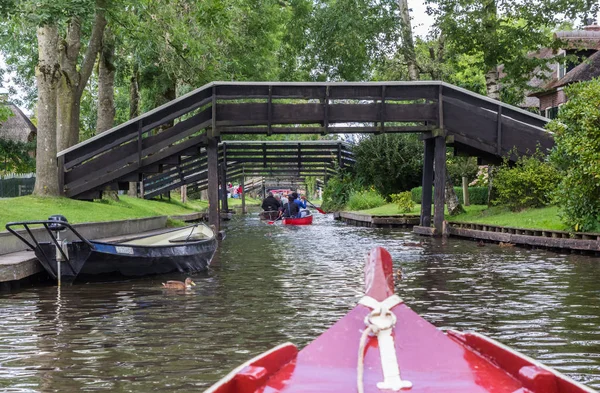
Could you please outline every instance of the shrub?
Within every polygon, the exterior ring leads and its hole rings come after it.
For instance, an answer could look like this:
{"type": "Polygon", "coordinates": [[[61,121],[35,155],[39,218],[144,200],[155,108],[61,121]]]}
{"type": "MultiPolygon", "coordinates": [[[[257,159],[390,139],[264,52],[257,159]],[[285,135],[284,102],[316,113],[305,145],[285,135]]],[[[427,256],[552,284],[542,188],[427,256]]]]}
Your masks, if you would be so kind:
{"type": "Polygon", "coordinates": [[[494,204],[507,206],[514,211],[526,208],[541,207],[548,205],[552,199],[552,194],[556,187],[559,181],[559,174],[556,168],[545,159],[542,153],[538,150],[536,153],[528,157],[524,156],[519,158],[512,167],[506,158],[502,165],[497,168],[494,180],[494,188],[496,193],[496,197],[493,201],[494,204]]]}
{"type": "MultiPolygon", "coordinates": [[[[468,187],[469,193],[470,204],[475,205],[486,205],[487,203],[488,187],[468,187]]],[[[422,187],[418,187],[411,189],[411,193],[412,201],[418,204],[421,204],[422,187]]],[[[459,199],[459,203],[464,204],[462,192],[462,187],[454,187],[455,192],[459,199]]],[[[432,193],[433,196],[433,190],[432,193]]]]}
{"type": "Polygon", "coordinates": [[[552,162],[556,164],[561,171],[561,178],[556,195],[556,200],[561,210],[561,217],[565,224],[577,231],[600,231],[600,110],[600,79],[597,78],[591,81],[573,84],[566,88],[566,93],[569,98],[568,102],[561,106],[557,119],[549,123],[547,128],[555,133],[556,148],[552,155],[552,162]]]}
{"type": "Polygon", "coordinates": [[[401,213],[407,213],[411,212],[414,207],[415,203],[412,199],[412,193],[407,191],[408,192],[404,192],[396,194],[392,194],[391,197],[392,202],[396,204],[398,208],[401,213]]]}
{"type": "Polygon", "coordinates": [[[356,187],[356,186],[352,178],[349,174],[341,173],[328,179],[323,191],[323,198],[322,209],[329,211],[337,211],[343,209],[347,203],[351,193],[356,187]]]}
{"type": "Polygon", "coordinates": [[[363,210],[378,207],[384,205],[386,202],[384,198],[376,191],[373,189],[369,190],[364,190],[351,192],[346,207],[349,210],[363,210]]]}
{"type": "Polygon", "coordinates": [[[421,184],[423,160],[423,144],[416,135],[391,133],[379,135],[371,135],[364,138],[354,147],[356,178],[365,186],[373,185],[380,194],[386,197],[390,194],[409,189],[421,184]]]}

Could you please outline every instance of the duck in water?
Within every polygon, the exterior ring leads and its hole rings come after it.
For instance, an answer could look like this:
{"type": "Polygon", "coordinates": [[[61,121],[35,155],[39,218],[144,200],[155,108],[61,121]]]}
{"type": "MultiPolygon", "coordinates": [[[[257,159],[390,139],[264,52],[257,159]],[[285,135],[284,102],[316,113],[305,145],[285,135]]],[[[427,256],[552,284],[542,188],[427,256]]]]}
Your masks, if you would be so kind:
{"type": "Polygon", "coordinates": [[[186,278],[185,282],[171,280],[166,282],[167,283],[162,283],[162,284],[164,288],[173,289],[180,289],[182,290],[191,288],[191,287],[196,285],[192,280],[190,277],[186,278]]]}

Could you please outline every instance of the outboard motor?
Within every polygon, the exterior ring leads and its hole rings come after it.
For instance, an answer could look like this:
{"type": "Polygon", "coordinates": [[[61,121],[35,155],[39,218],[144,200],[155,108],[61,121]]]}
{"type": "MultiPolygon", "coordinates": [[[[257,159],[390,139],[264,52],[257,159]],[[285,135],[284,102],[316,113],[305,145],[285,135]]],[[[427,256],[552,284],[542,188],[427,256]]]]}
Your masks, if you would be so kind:
{"type": "Polygon", "coordinates": [[[63,232],[66,230],[66,226],[61,224],[61,222],[65,222],[68,223],[68,220],[62,215],[53,215],[48,218],[48,221],[56,221],[48,225],[49,229],[53,231],[58,233],[59,232],[63,232]]]}
{"type": "Polygon", "coordinates": [[[58,283],[59,287],[61,284],[61,264],[65,259],[63,252],[67,260],[69,257],[67,239],[60,240],[60,232],[65,232],[67,228],[63,223],[68,223],[68,220],[62,215],[53,215],[48,218],[48,221],[53,221],[52,223],[48,224],[48,228],[56,234],[56,240],[60,248],[56,246],[56,255],[58,283]]]}

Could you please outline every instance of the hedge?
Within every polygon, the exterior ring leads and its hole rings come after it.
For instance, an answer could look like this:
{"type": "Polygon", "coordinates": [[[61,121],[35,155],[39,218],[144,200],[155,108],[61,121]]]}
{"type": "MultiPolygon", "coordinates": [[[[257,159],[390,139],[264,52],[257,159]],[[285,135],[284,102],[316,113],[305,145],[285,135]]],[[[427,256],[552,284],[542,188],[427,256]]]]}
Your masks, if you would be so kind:
{"type": "MultiPolygon", "coordinates": [[[[488,187],[469,187],[468,190],[469,190],[470,204],[475,205],[487,205],[488,193],[488,187]]],[[[416,203],[421,204],[422,187],[417,187],[410,190],[411,191],[412,200],[416,203]]],[[[459,199],[460,204],[464,204],[462,192],[462,187],[454,187],[455,192],[459,199]]],[[[433,189],[432,191],[432,199],[433,197],[433,189]]]]}

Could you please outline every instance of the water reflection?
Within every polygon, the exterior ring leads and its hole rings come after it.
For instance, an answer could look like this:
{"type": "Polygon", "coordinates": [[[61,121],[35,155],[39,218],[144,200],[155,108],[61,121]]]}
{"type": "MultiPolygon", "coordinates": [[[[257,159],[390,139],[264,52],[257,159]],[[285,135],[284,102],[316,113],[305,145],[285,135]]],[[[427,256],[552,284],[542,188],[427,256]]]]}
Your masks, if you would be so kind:
{"type": "Polygon", "coordinates": [[[420,239],[405,231],[349,227],[320,215],[312,227],[291,228],[261,223],[255,215],[228,223],[228,237],[218,252],[211,271],[193,276],[197,286],[188,292],[164,291],[160,283],[168,279],[183,279],[181,275],[164,276],[114,283],[83,283],[70,287],[40,287],[0,296],[0,390],[20,392],[83,391],[130,391],[201,390],[253,355],[287,340],[304,346],[348,311],[358,301],[362,284],[362,268],[366,251],[376,245],[388,247],[398,268],[402,265],[404,279],[396,289],[410,306],[438,327],[479,331],[514,347],[595,388],[600,388],[600,267],[598,259],[516,248],[477,247],[475,243],[457,240],[420,239]]]}

